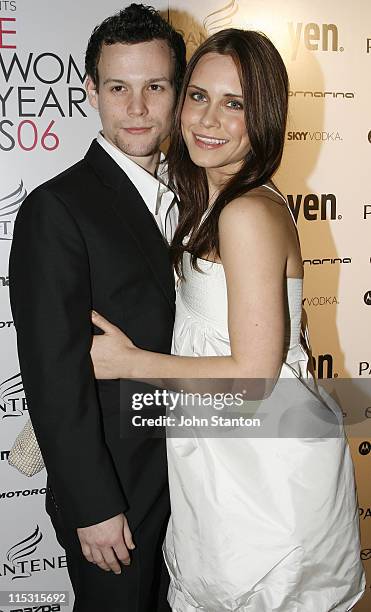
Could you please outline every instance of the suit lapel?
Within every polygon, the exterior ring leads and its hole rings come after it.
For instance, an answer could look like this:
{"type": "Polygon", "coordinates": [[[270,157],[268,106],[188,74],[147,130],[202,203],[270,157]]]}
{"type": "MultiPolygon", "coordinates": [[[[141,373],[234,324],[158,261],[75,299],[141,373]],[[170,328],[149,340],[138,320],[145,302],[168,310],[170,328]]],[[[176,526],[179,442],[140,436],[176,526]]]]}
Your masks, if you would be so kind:
{"type": "Polygon", "coordinates": [[[174,287],[174,276],[171,267],[169,249],[156,223],[140,195],[131,181],[124,174],[124,179],[121,184],[119,195],[112,203],[118,215],[125,226],[130,229],[132,235],[136,241],[161,289],[164,293],[174,311],[175,296],[174,287]]]}
{"type": "Polygon", "coordinates": [[[175,301],[174,278],[169,255],[169,248],[149,210],[135,186],[128,178],[124,172],[97,142],[93,141],[86,158],[104,183],[116,192],[113,198],[109,198],[109,202],[115,211],[118,217],[125,227],[131,234],[148,265],[161,290],[166,298],[173,312],[175,308],[175,301]]]}

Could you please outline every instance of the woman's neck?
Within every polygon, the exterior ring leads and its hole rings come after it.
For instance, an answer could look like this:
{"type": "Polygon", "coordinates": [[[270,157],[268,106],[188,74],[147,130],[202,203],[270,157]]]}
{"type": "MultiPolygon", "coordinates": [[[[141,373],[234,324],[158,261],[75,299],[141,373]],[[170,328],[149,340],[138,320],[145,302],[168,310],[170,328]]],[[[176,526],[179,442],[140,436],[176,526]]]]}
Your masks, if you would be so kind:
{"type": "Polygon", "coordinates": [[[238,164],[231,164],[224,167],[216,168],[206,168],[206,175],[208,184],[209,194],[209,206],[213,204],[226,183],[228,182],[230,178],[236,174],[239,170],[243,162],[238,162],[238,164]]]}
{"type": "Polygon", "coordinates": [[[212,206],[217,198],[222,188],[226,181],[227,177],[223,174],[217,169],[213,169],[211,170],[207,169],[206,172],[208,187],[209,195],[208,206],[212,206]]]}

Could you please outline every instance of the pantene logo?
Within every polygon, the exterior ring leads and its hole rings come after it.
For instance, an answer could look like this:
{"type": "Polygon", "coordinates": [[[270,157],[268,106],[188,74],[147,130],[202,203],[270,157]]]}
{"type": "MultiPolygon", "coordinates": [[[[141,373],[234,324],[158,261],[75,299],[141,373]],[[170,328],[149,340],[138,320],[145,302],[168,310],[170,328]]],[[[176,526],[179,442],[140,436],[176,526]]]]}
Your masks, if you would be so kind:
{"type": "Polygon", "coordinates": [[[324,51],[341,52],[345,49],[339,45],[338,27],[334,24],[319,24],[312,22],[305,24],[301,22],[297,23],[291,22],[287,24],[291,43],[292,53],[291,59],[296,60],[300,46],[304,45],[307,50],[312,51],[324,51]]]}
{"type": "Polygon", "coordinates": [[[232,19],[238,11],[238,0],[231,0],[219,9],[210,13],[203,21],[203,27],[208,34],[209,35],[226,28],[232,27],[232,19]]]}
{"type": "Polygon", "coordinates": [[[209,36],[220,30],[228,28],[233,25],[233,18],[239,9],[238,0],[228,0],[219,8],[207,14],[203,20],[199,21],[188,13],[183,11],[169,9],[168,16],[169,23],[182,35],[186,45],[188,59],[192,54],[206,39],[209,36]]]}

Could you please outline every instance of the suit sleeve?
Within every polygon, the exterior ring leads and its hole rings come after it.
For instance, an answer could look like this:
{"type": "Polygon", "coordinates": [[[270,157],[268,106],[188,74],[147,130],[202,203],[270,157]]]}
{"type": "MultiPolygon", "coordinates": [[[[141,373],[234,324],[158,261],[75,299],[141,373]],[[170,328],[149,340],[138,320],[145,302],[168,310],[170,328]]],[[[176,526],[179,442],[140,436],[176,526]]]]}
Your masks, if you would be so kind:
{"type": "Polygon", "coordinates": [[[46,188],[38,188],[24,201],[16,220],[9,270],[11,307],[17,332],[18,352],[23,382],[30,415],[42,453],[56,501],[69,525],[77,528],[95,524],[127,510],[127,503],[105,442],[90,353],[92,334],[90,315],[92,305],[89,262],[85,242],[77,224],[63,202],[46,188]]]}

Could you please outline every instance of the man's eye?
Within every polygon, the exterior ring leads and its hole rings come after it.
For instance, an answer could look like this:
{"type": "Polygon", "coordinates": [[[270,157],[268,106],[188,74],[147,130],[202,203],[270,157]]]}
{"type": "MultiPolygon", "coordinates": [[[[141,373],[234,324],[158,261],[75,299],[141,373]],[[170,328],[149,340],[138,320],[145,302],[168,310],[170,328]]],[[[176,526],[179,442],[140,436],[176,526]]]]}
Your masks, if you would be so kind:
{"type": "Polygon", "coordinates": [[[162,91],[163,89],[163,87],[157,84],[151,84],[150,86],[150,90],[153,91],[162,91]]]}
{"type": "Polygon", "coordinates": [[[198,102],[204,101],[206,99],[204,95],[200,92],[193,92],[191,93],[190,94],[190,98],[195,101],[198,102]]]}
{"type": "Polygon", "coordinates": [[[243,108],[243,107],[242,103],[236,100],[230,100],[227,104],[228,108],[230,108],[234,110],[242,110],[243,108]]]}
{"type": "Polygon", "coordinates": [[[123,86],[119,85],[121,86],[116,86],[112,87],[111,91],[118,93],[122,91],[123,91],[123,86]]]}

